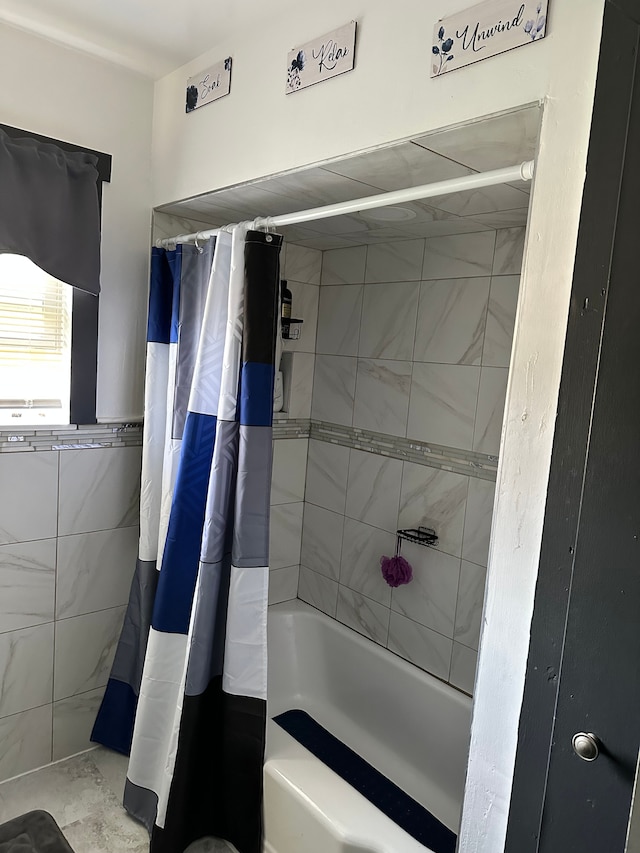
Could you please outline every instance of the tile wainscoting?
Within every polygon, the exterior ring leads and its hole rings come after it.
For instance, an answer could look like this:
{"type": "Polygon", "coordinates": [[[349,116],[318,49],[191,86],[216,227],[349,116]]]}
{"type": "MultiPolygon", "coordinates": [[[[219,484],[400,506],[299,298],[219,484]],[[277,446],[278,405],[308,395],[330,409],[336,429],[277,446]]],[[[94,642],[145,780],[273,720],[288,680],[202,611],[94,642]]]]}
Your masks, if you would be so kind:
{"type": "MultiPolygon", "coordinates": [[[[141,431],[124,433],[138,446],[122,446],[120,427],[110,424],[111,433],[97,428],[64,429],[45,436],[40,432],[9,443],[12,451],[0,453],[0,623],[0,782],[91,747],[89,735],[106,685],[126,608],[137,556],[141,459],[141,431]],[[64,450],[50,450],[65,441],[64,450]]],[[[297,597],[309,428],[309,419],[278,424],[275,429],[273,488],[271,602],[297,597]]]]}
{"type": "Polygon", "coordinates": [[[6,779],[89,747],[89,734],[109,673],[125,611],[137,556],[141,454],[141,428],[122,425],[95,426],[21,434],[23,441],[7,441],[0,454],[0,599],[0,779],[6,779]]]}

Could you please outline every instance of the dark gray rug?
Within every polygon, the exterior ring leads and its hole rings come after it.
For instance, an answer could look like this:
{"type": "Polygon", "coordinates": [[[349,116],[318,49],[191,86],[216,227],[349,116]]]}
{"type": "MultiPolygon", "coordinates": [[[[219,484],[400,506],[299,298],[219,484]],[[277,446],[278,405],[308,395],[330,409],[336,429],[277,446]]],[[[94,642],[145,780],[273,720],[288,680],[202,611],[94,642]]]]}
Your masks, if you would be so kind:
{"type": "Polygon", "coordinates": [[[0,825],[0,853],[73,853],[72,849],[67,842],[53,817],[45,811],[33,811],[0,825]]]}

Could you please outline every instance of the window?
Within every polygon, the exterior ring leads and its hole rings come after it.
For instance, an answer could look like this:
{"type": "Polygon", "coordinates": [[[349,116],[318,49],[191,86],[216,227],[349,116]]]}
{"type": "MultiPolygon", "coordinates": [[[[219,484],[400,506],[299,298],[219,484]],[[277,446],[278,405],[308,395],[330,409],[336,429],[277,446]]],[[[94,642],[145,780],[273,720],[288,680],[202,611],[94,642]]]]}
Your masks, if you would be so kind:
{"type": "Polygon", "coordinates": [[[72,287],[48,275],[26,257],[9,254],[0,254],[0,425],[30,426],[42,424],[68,424],[70,419],[72,287]]]}
{"type": "Polygon", "coordinates": [[[35,424],[96,424],[96,406],[99,288],[100,226],[103,183],[110,181],[112,166],[111,155],[0,123],[0,172],[3,178],[0,193],[0,427],[14,426],[26,429],[35,424]],[[33,259],[69,284],[62,284],[31,265],[28,273],[25,258],[33,259]],[[23,287],[17,292],[15,282],[30,283],[37,274],[39,281],[27,300],[23,287]],[[15,276],[16,264],[20,264],[21,280],[15,276]],[[28,321],[29,334],[20,334],[28,321]]]}

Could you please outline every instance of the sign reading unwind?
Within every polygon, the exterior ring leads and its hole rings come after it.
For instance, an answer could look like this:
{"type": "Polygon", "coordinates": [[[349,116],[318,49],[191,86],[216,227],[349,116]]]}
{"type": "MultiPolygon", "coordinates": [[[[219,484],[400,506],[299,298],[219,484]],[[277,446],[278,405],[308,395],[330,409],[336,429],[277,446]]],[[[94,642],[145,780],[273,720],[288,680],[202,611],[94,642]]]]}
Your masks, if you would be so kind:
{"type": "Polygon", "coordinates": [[[545,35],[549,0],[488,0],[471,8],[442,19],[434,27],[431,76],[436,77],[450,71],[542,39],[545,35]]]}

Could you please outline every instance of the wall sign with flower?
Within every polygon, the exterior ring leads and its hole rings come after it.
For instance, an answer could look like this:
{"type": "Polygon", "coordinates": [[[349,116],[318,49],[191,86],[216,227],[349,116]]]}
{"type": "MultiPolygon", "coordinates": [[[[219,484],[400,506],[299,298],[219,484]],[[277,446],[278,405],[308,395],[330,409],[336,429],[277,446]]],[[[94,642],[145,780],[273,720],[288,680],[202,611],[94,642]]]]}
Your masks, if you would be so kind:
{"type": "Polygon", "coordinates": [[[435,25],[431,57],[431,77],[438,77],[453,70],[519,47],[525,46],[541,39],[546,35],[549,0],[488,0],[463,11],[439,20],[435,25]]]}
{"type": "Polygon", "coordinates": [[[186,113],[190,113],[203,106],[229,94],[231,87],[231,74],[232,60],[230,56],[188,79],[186,91],[186,113]]]}
{"type": "Polygon", "coordinates": [[[287,59],[287,77],[285,90],[286,94],[291,94],[354,69],[355,61],[356,33],[357,27],[356,20],[351,22],[335,30],[291,50],[287,59]]]}

